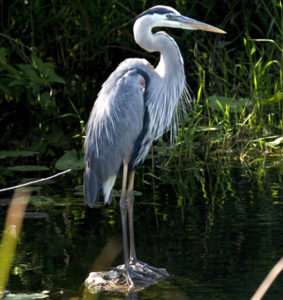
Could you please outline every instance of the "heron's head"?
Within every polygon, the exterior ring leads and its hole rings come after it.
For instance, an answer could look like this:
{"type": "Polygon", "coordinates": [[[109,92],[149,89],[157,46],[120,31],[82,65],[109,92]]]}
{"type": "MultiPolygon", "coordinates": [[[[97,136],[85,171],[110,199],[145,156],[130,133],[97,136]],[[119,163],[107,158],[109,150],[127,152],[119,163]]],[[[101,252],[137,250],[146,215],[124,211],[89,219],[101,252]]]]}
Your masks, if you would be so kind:
{"type": "Polygon", "coordinates": [[[163,6],[155,6],[145,11],[136,17],[136,24],[141,27],[141,24],[150,26],[151,28],[156,27],[170,27],[191,30],[201,30],[224,34],[226,32],[213,26],[207,24],[190,18],[182,15],[176,10],[168,6],[163,6]]]}

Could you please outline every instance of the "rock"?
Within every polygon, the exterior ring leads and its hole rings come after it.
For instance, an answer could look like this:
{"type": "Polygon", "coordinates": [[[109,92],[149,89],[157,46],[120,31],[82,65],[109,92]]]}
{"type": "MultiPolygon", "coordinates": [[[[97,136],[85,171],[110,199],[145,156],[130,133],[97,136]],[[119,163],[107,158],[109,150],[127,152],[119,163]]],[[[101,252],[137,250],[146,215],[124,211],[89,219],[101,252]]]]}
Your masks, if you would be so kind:
{"type": "Polygon", "coordinates": [[[108,272],[107,277],[110,279],[115,279],[119,277],[120,275],[117,271],[113,270],[112,270],[108,272]]]}
{"type": "Polygon", "coordinates": [[[85,285],[90,293],[98,293],[104,291],[120,292],[126,294],[136,292],[160,281],[169,276],[165,269],[160,269],[164,274],[154,272],[146,267],[141,266],[140,264],[136,264],[131,266],[133,270],[138,271],[143,273],[145,280],[142,280],[137,278],[133,278],[134,286],[130,286],[127,279],[125,269],[125,265],[120,265],[109,271],[98,272],[94,272],[90,273],[88,277],[85,281],[85,285]]]}

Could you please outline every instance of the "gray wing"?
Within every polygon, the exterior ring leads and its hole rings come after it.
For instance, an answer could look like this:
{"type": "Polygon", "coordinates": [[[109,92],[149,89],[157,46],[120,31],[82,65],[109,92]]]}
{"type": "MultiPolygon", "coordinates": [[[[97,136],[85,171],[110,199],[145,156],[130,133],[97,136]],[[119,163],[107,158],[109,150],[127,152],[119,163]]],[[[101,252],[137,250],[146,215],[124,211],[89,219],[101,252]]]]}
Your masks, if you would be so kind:
{"type": "Polygon", "coordinates": [[[85,157],[86,167],[84,177],[84,187],[85,201],[91,208],[99,197],[101,191],[103,191],[105,203],[111,202],[111,192],[117,175],[124,159],[129,158],[133,149],[134,144],[143,127],[144,103],[145,80],[138,69],[127,70],[123,73],[112,73],[111,80],[106,81],[95,103],[89,119],[86,131],[85,148],[85,157]],[[117,80],[113,80],[116,74],[117,80]]]}

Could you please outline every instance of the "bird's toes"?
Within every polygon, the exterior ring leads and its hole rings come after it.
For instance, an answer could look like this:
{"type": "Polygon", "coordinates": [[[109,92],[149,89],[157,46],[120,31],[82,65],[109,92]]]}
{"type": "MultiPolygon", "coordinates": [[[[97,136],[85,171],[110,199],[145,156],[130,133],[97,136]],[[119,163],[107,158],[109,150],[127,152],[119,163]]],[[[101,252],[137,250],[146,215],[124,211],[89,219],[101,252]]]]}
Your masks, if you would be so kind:
{"type": "Polygon", "coordinates": [[[150,284],[158,283],[157,282],[157,281],[153,279],[148,277],[148,274],[142,271],[136,270],[131,269],[128,274],[129,278],[133,279],[132,280],[136,279],[140,281],[146,282],[150,284]]]}
{"type": "Polygon", "coordinates": [[[148,264],[138,260],[135,263],[136,268],[139,270],[141,270],[142,273],[148,276],[158,279],[162,278],[169,277],[169,273],[165,270],[167,269],[159,268],[158,268],[148,265],[148,264]]]}
{"type": "Polygon", "coordinates": [[[130,290],[136,286],[135,281],[147,283],[145,284],[149,285],[154,284],[158,282],[158,276],[157,276],[151,271],[147,269],[143,266],[142,265],[130,264],[127,268],[125,265],[113,268],[111,269],[118,272],[123,275],[125,281],[128,285],[130,290]]]}

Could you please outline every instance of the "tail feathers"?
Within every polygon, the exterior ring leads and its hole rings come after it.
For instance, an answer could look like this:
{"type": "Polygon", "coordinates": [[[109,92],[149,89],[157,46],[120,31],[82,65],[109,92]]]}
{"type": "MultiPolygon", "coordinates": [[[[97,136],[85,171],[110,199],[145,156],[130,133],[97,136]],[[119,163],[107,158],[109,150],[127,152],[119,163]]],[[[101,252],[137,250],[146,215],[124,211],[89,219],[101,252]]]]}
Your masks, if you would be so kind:
{"type": "Polygon", "coordinates": [[[110,176],[103,184],[104,204],[110,204],[112,200],[112,190],[115,183],[116,177],[116,175],[112,175],[114,176],[110,176]]]}
{"type": "Polygon", "coordinates": [[[99,198],[102,186],[102,184],[101,182],[94,172],[94,171],[87,167],[86,167],[84,175],[84,195],[86,204],[92,208],[94,206],[95,202],[97,202],[99,198]]]}
{"type": "Polygon", "coordinates": [[[102,182],[92,169],[88,167],[86,167],[84,177],[84,195],[86,204],[90,206],[92,208],[94,205],[99,199],[101,192],[103,192],[104,199],[104,203],[106,204],[110,204],[112,200],[112,190],[115,183],[116,177],[116,175],[111,176],[104,182],[102,182]]]}

